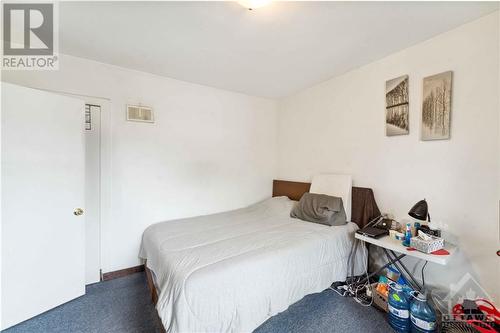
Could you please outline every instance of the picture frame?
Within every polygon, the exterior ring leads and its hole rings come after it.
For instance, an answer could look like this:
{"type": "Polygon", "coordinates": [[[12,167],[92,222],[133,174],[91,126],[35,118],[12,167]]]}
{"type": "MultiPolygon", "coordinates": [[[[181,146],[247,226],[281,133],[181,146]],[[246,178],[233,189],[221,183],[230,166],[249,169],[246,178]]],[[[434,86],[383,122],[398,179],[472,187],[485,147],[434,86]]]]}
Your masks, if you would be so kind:
{"type": "Polygon", "coordinates": [[[385,120],[386,136],[409,135],[409,75],[404,75],[399,77],[386,81],[386,103],[385,120]]]}
{"type": "Polygon", "coordinates": [[[421,113],[421,141],[442,140],[450,139],[451,125],[452,97],[452,71],[448,71],[423,78],[422,115],[421,113]]]}

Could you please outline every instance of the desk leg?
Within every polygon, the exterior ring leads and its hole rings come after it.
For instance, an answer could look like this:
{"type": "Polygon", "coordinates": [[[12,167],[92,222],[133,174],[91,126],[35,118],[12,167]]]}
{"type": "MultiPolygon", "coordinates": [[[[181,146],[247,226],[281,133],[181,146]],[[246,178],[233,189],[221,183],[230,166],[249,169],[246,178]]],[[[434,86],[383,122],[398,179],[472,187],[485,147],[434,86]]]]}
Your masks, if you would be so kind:
{"type": "MultiPolygon", "coordinates": [[[[407,268],[400,260],[396,260],[394,264],[400,271],[403,276],[411,285],[415,290],[420,291],[422,290],[422,288],[418,281],[417,281],[407,268]]],[[[389,260],[393,260],[393,255],[395,259],[397,256],[395,252],[391,250],[392,251],[388,251],[388,250],[384,248],[384,251],[389,260]]]]}

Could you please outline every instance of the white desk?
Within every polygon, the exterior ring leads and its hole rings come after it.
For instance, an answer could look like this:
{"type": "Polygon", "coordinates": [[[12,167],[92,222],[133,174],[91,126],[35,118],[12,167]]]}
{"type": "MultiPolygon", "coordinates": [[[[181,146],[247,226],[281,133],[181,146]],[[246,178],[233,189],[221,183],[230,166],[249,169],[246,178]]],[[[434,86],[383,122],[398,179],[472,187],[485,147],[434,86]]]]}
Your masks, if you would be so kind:
{"type": "Polygon", "coordinates": [[[423,253],[416,250],[408,252],[407,247],[403,246],[401,241],[392,239],[388,236],[377,238],[372,238],[356,233],[355,238],[361,241],[380,247],[386,255],[388,260],[386,264],[374,272],[373,272],[364,279],[367,280],[372,276],[377,274],[387,267],[393,265],[395,265],[403,276],[413,287],[415,289],[420,291],[422,287],[412,274],[400,260],[406,256],[410,256],[429,262],[445,265],[448,263],[451,257],[456,251],[456,247],[445,242],[445,249],[451,254],[447,255],[436,255],[423,253]]]}
{"type": "Polygon", "coordinates": [[[456,251],[456,247],[450,244],[445,241],[445,249],[451,254],[447,255],[439,255],[427,254],[416,250],[412,251],[408,251],[406,247],[402,245],[402,241],[392,239],[388,236],[377,238],[368,237],[360,234],[356,233],[355,238],[382,248],[410,256],[427,261],[443,265],[447,265],[451,257],[456,251]]]}

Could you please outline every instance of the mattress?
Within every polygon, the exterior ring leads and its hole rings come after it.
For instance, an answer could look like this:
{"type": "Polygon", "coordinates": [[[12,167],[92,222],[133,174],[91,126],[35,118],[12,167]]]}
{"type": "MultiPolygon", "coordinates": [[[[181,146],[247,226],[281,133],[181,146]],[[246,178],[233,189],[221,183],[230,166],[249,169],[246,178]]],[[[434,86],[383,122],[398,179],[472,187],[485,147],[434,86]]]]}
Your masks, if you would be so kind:
{"type": "MultiPolygon", "coordinates": [[[[158,223],[147,228],[143,234],[140,257],[147,260],[147,266],[154,274],[158,292],[157,311],[167,332],[251,332],[270,317],[284,310],[306,295],[322,291],[330,286],[332,282],[345,280],[349,270],[347,264],[357,226],[350,222],[343,226],[331,227],[290,218],[290,212],[295,202],[285,197],[276,197],[242,209],[212,215],[158,223]]],[[[359,246],[357,252],[353,254],[355,264],[354,273],[361,274],[366,266],[365,255],[359,246]]]]}

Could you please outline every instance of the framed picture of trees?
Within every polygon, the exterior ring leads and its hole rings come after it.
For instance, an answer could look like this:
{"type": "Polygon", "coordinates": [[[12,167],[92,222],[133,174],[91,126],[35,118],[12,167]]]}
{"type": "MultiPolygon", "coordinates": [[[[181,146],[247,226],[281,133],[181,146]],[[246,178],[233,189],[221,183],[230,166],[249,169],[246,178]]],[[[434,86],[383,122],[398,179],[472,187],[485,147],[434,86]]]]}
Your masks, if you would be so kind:
{"type": "Polygon", "coordinates": [[[408,75],[405,75],[394,79],[386,81],[386,136],[404,135],[409,134],[409,112],[408,75]]]}
{"type": "Polygon", "coordinates": [[[430,140],[435,140],[450,139],[451,113],[451,103],[452,81],[452,72],[449,71],[424,78],[423,83],[422,121],[421,128],[421,139],[425,141],[430,140]]]}

